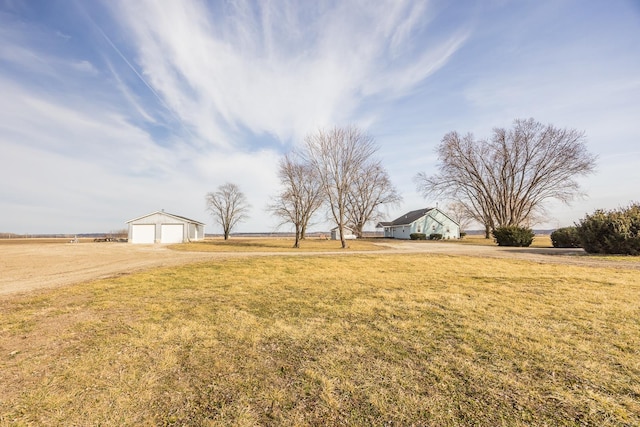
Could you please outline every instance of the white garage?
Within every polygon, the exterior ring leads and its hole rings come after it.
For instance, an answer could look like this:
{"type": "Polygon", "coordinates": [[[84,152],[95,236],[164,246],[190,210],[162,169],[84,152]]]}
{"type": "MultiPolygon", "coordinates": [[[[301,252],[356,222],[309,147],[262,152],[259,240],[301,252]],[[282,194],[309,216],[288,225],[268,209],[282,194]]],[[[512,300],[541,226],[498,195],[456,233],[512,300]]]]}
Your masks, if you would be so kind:
{"type": "Polygon", "coordinates": [[[137,243],[151,244],[155,243],[155,228],[156,228],[154,224],[135,224],[131,226],[130,238],[129,241],[137,243]]]}
{"type": "Polygon", "coordinates": [[[166,243],[179,243],[203,240],[205,235],[204,230],[205,224],[185,217],[168,213],[163,210],[155,212],[127,221],[129,228],[128,238],[131,243],[143,244],[166,243]]]}
{"type": "Polygon", "coordinates": [[[183,242],[184,228],[184,224],[161,224],[161,243],[179,243],[183,242]]]}

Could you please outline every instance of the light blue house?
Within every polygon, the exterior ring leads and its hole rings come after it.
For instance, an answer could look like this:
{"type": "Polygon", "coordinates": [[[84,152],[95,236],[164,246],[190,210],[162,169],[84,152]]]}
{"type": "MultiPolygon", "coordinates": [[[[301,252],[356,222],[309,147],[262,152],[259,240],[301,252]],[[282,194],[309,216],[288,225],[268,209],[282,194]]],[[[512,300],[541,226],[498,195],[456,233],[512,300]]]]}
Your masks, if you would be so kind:
{"type": "Polygon", "coordinates": [[[441,234],[443,239],[460,239],[460,228],[459,224],[437,208],[426,208],[409,212],[403,215],[391,222],[380,222],[376,228],[384,228],[384,237],[400,239],[410,239],[410,235],[414,233],[423,233],[428,237],[432,234],[441,234]]]}

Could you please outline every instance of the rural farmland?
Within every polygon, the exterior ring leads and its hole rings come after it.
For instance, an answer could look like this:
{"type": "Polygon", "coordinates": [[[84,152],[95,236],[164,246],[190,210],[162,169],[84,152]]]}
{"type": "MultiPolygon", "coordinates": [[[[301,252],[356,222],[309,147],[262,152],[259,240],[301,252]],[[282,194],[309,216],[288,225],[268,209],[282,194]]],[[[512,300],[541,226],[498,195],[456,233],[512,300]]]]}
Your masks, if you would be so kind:
{"type": "Polygon", "coordinates": [[[5,425],[443,425],[579,425],[630,426],[640,424],[640,298],[639,259],[631,257],[591,257],[574,250],[558,250],[542,247],[504,249],[491,246],[435,242],[360,242],[348,251],[336,249],[334,241],[310,244],[309,250],[290,251],[288,242],[239,240],[222,251],[220,242],[204,242],[201,247],[94,243],[1,244],[0,357],[0,424],[5,425]],[[13,290],[10,282],[22,284],[13,290]]]}

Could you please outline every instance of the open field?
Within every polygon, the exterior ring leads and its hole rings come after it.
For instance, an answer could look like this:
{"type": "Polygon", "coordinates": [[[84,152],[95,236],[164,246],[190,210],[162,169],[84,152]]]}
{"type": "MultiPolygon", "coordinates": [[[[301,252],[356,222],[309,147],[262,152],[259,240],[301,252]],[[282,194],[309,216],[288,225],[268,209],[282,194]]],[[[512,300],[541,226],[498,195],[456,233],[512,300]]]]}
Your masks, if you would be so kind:
{"type": "MultiPolygon", "coordinates": [[[[300,248],[296,249],[292,248],[294,242],[293,238],[246,238],[232,238],[226,241],[221,238],[207,239],[205,241],[180,244],[171,246],[171,249],[182,251],[207,252],[288,252],[293,250],[297,250],[305,252],[323,252],[341,250],[341,243],[338,241],[314,238],[309,238],[300,242],[300,248]]],[[[380,250],[380,246],[376,245],[375,241],[380,239],[358,239],[358,240],[347,240],[348,250],[357,251],[371,251],[380,250]]]]}
{"type": "Polygon", "coordinates": [[[291,249],[292,239],[233,239],[227,242],[217,239],[199,243],[169,246],[163,245],[136,245],[121,243],[95,243],[91,241],[72,245],[68,240],[14,239],[0,240],[0,295],[68,285],[97,279],[124,275],[157,267],[182,265],[188,263],[225,258],[287,255],[296,256],[324,255],[341,256],[376,250],[376,253],[416,253],[462,255],[489,258],[512,258],[544,263],[569,264],[597,267],[610,267],[640,269],[640,257],[602,257],[586,256],[581,249],[527,248],[502,248],[497,246],[462,244],[451,241],[401,241],[386,239],[378,239],[350,242],[350,249],[342,250],[338,241],[310,240],[304,242],[301,249],[291,249]]]}
{"type": "MultiPolygon", "coordinates": [[[[120,275],[155,267],[168,266],[224,257],[243,256],[249,252],[253,255],[271,255],[288,251],[303,254],[310,251],[330,253],[338,251],[344,253],[339,242],[326,240],[311,239],[304,242],[301,249],[292,250],[292,239],[259,239],[235,238],[225,242],[221,239],[209,239],[205,242],[170,246],[162,245],[135,245],[119,243],[94,243],[92,239],[81,239],[79,244],[71,244],[66,237],[65,238],[0,239],[0,295],[54,287],[120,275]]],[[[366,241],[351,242],[347,254],[353,251],[381,249],[381,247],[366,241]]]]}
{"type": "Polygon", "coordinates": [[[210,260],[193,265],[164,267],[133,274],[22,295],[3,296],[0,306],[0,424],[7,425],[476,425],[558,425],[629,426],[640,425],[640,279],[636,269],[582,266],[511,259],[419,253],[365,253],[339,257],[322,255],[254,257],[210,260]]]}
{"type": "MultiPolygon", "coordinates": [[[[230,249],[254,251],[265,250],[290,250],[293,242],[293,238],[246,238],[235,238],[225,241],[221,238],[208,239],[204,242],[198,242],[180,246],[185,250],[225,251],[230,249]]],[[[444,243],[489,246],[496,247],[494,238],[485,239],[483,235],[468,235],[461,239],[441,240],[423,240],[411,242],[425,244],[433,244],[444,243]]],[[[380,237],[366,239],[347,240],[349,247],[355,250],[376,250],[375,243],[383,241],[397,243],[402,241],[391,239],[387,239],[380,237]]],[[[314,238],[310,238],[301,242],[302,249],[312,251],[322,251],[328,248],[335,248],[336,241],[314,238]]],[[[549,234],[538,234],[534,238],[531,248],[552,248],[552,243],[549,234]]]]}

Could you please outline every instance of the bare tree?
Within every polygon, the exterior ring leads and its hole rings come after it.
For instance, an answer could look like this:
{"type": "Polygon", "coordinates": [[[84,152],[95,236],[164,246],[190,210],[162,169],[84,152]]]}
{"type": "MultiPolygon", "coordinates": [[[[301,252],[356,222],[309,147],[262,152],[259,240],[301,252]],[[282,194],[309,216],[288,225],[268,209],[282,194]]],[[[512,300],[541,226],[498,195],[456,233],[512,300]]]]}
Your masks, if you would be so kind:
{"type": "Polygon", "coordinates": [[[372,138],[355,127],[336,127],[328,131],[322,130],[305,138],[305,148],[304,157],[317,173],[332,216],[338,226],[342,248],[347,247],[344,235],[344,229],[347,222],[347,206],[349,194],[358,176],[358,172],[362,169],[377,150],[372,138]]]}
{"type": "Polygon", "coordinates": [[[514,121],[512,129],[494,128],[491,140],[475,140],[471,134],[462,137],[456,132],[447,133],[437,149],[439,161],[439,173],[430,176],[420,172],[415,179],[418,190],[426,197],[442,197],[460,202],[472,214],[473,218],[484,225],[486,238],[497,227],[531,225],[544,209],[544,203],[550,199],[556,199],[568,203],[581,193],[576,177],[593,173],[597,157],[587,152],[584,133],[573,129],[560,129],[528,119],[514,121]]]}
{"type": "Polygon", "coordinates": [[[447,205],[446,209],[447,213],[453,220],[457,222],[460,227],[460,232],[467,231],[470,226],[475,221],[473,213],[469,211],[466,205],[458,201],[454,201],[447,205]]]}
{"type": "Polygon", "coordinates": [[[294,248],[299,248],[300,242],[304,237],[311,218],[323,203],[321,184],[316,171],[310,164],[306,163],[293,152],[284,156],[280,161],[278,173],[283,189],[275,198],[273,202],[267,209],[283,220],[282,224],[287,223],[293,224],[295,228],[295,237],[294,248]]]}
{"type": "Polygon", "coordinates": [[[358,237],[362,237],[363,227],[370,221],[374,221],[384,215],[380,210],[382,206],[389,205],[398,204],[402,199],[391,181],[387,172],[379,162],[368,162],[357,172],[357,176],[353,183],[347,196],[347,201],[346,205],[348,224],[352,228],[358,237]]]}
{"type": "Polygon", "coordinates": [[[208,193],[206,197],[207,210],[211,212],[215,221],[221,225],[223,229],[224,240],[228,239],[231,231],[237,224],[248,218],[247,214],[250,206],[247,202],[246,198],[237,185],[231,183],[227,183],[218,187],[217,191],[208,193]]]}

